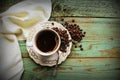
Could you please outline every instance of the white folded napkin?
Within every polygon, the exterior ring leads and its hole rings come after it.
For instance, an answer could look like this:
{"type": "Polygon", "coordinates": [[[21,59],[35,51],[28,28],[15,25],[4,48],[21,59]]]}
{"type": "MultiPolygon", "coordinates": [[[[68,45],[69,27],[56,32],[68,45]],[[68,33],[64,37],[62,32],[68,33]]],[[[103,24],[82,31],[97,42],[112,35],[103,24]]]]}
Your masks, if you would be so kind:
{"type": "Polygon", "coordinates": [[[23,65],[21,55],[21,53],[19,49],[19,45],[15,35],[9,35],[11,34],[7,35],[8,34],[4,35],[0,34],[0,60],[1,58],[0,63],[0,75],[2,79],[0,79],[1,80],[6,80],[10,79],[13,80],[14,77],[18,75],[19,76],[18,79],[15,80],[19,80],[22,72],[23,72],[23,65]]]}
{"type": "Polygon", "coordinates": [[[21,77],[22,73],[24,69],[23,67],[23,63],[22,61],[20,49],[19,47],[18,40],[25,40],[28,36],[28,34],[31,28],[33,28],[35,25],[40,24],[48,20],[51,14],[51,0],[26,0],[14,5],[11,7],[6,11],[0,14],[0,80],[19,80],[21,77]]]}

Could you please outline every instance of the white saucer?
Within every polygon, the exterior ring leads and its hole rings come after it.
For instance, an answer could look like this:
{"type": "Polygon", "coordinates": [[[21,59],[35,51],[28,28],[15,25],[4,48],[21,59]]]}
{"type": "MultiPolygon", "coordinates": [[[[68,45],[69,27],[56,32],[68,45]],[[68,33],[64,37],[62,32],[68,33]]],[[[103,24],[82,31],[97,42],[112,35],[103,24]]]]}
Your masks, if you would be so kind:
{"type": "MultiPolygon", "coordinates": [[[[27,48],[28,51],[30,56],[36,63],[41,65],[44,66],[52,66],[56,65],[56,61],[58,58],[58,54],[57,53],[53,55],[46,57],[41,56],[36,53],[33,48],[34,47],[27,46],[27,44],[26,44],[27,48]]],[[[37,25],[32,29],[31,30],[28,37],[27,36],[27,40],[26,43],[28,42],[31,42],[34,34],[36,34],[34,33],[41,29],[46,28],[51,28],[56,27],[60,28],[64,30],[67,30],[67,34],[69,35],[69,40],[71,40],[71,37],[67,29],[65,28],[59,23],[52,21],[48,21],[42,24],[39,24],[37,25]],[[51,24],[54,23],[54,25],[51,24]]],[[[58,64],[60,64],[64,61],[65,61],[67,57],[70,53],[71,52],[72,42],[70,42],[68,48],[67,46],[67,51],[65,53],[60,51],[59,52],[59,59],[58,64]]]]}

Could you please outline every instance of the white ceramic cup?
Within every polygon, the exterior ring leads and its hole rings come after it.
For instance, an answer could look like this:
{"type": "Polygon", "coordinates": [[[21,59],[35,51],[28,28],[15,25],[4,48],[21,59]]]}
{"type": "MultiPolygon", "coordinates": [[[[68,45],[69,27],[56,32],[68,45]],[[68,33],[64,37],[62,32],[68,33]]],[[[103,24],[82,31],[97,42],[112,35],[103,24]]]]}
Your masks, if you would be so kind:
{"type": "Polygon", "coordinates": [[[60,46],[61,42],[61,40],[59,34],[54,30],[49,28],[46,28],[42,29],[36,32],[34,36],[33,37],[32,41],[31,42],[27,42],[26,45],[29,46],[34,47],[32,48],[36,51],[35,52],[43,56],[49,56],[55,54],[58,50],[60,46]],[[53,42],[51,41],[54,41],[54,44],[52,44],[53,42]],[[49,49],[49,46],[52,46],[52,48],[50,47],[49,49]],[[47,40],[45,40],[46,37],[47,40]],[[42,45],[43,46],[40,45],[41,43],[42,45]]]}

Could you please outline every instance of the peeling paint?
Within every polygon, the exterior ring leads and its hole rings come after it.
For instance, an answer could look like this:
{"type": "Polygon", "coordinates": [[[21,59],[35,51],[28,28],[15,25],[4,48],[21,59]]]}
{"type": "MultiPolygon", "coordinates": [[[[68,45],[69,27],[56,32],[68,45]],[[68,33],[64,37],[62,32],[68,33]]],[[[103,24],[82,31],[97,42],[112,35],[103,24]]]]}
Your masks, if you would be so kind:
{"type": "Polygon", "coordinates": [[[34,68],[33,71],[38,72],[42,71],[41,70],[40,68],[34,68]]]}
{"type": "Polygon", "coordinates": [[[68,70],[66,69],[72,70],[72,67],[64,68],[66,67],[58,67],[57,70],[68,70]]]}
{"type": "Polygon", "coordinates": [[[113,48],[104,50],[100,50],[100,52],[104,52],[109,54],[109,56],[114,56],[112,57],[116,56],[119,57],[120,55],[120,47],[115,47],[113,48]]]}
{"type": "Polygon", "coordinates": [[[87,71],[92,72],[94,70],[92,68],[88,68],[87,71]]]}
{"type": "Polygon", "coordinates": [[[89,50],[91,50],[94,45],[99,45],[97,44],[90,44],[89,46],[89,50]]]}

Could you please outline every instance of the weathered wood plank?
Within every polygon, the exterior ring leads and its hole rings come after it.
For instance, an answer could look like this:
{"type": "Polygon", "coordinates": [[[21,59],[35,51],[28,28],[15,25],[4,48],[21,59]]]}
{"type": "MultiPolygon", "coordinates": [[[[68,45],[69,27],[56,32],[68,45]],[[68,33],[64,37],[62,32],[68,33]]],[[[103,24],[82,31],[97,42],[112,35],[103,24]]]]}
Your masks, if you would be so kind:
{"type": "Polygon", "coordinates": [[[26,40],[20,40],[19,42],[18,40],[20,48],[22,56],[23,57],[29,57],[28,50],[27,52],[26,45],[26,40]]]}
{"type": "Polygon", "coordinates": [[[58,66],[57,71],[57,75],[56,77],[52,77],[51,75],[53,68],[54,67],[49,68],[47,67],[43,67],[34,63],[34,61],[33,61],[29,58],[23,58],[25,70],[24,75],[23,74],[22,80],[28,80],[32,79],[31,80],[36,78],[44,80],[65,80],[67,79],[72,80],[87,79],[91,79],[91,80],[95,79],[99,78],[97,79],[110,80],[115,80],[119,78],[120,78],[119,76],[120,72],[119,73],[120,67],[120,59],[118,58],[68,58],[65,62],[58,66]]]}
{"type": "MultiPolygon", "coordinates": [[[[104,18],[87,18],[71,17],[62,17],[65,21],[69,21],[69,22],[73,20],[74,19],[76,23],[80,25],[80,29],[81,28],[84,30],[82,31],[86,31],[86,36],[87,37],[83,38],[82,42],[81,42],[77,44],[82,44],[82,45],[84,49],[84,51],[80,51],[80,49],[73,46],[72,51],[70,55],[70,57],[120,57],[120,44],[119,46],[120,42],[120,19],[104,18]]],[[[19,45],[21,45],[21,49],[23,56],[24,57],[28,57],[28,53],[27,53],[26,49],[25,45],[26,46],[24,42],[23,42],[19,45]]],[[[60,20],[62,19],[59,17],[55,19],[58,22],[63,23],[60,20]]],[[[51,18],[51,20],[55,20],[53,19],[55,18],[51,18]]]]}
{"type": "Polygon", "coordinates": [[[120,1],[118,0],[52,0],[53,4],[53,9],[52,16],[85,16],[100,17],[115,17],[119,18],[118,17],[120,18],[120,9],[119,4],[120,6],[120,1]]]}
{"type": "Polygon", "coordinates": [[[85,80],[89,80],[87,79],[92,80],[119,80],[120,79],[119,76],[119,72],[109,72],[111,73],[107,72],[101,73],[96,74],[98,73],[95,74],[89,73],[89,75],[87,75],[81,72],[82,73],[60,73],[60,71],[57,75],[59,76],[53,77],[51,76],[51,72],[47,71],[44,72],[40,74],[41,73],[36,74],[38,73],[34,74],[30,74],[30,72],[24,72],[26,73],[25,78],[23,74],[23,78],[20,80],[69,80],[67,79],[72,80],[81,80],[79,79],[85,80]],[[44,74],[45,73],[47,74],[44,74]]]}
{"type": "Polygon", "coordinates": [[[76,24],[80,25],[80,29],[81,28],[85,31],[87,32],[87,36],[86,35],[85,40],[86,38],[88,39],[86,40],[91,39],[93,40],[94,38],[95,36],[95,38],[100,40],[107,39],[112,39],[110,38],[116,39],[120,38],[119,33],[120,35],[120,19],[105,18],[88,18],[74,17],[57,17],[55,18],[51,18],[51,20],[56,20],[58,22],[62,23],[60,20],[63,18],[64,18],[64,22],[65,21],[71,22],[74,18],[76,24]]]}
{"type": "Polygon", "coordinates": [[[120,46],[119,48],[120,44],[119,46],[120,43],[116,44],[116,42],[114,43],[107,42],[105,43],[106,42],[102,43],[102,41],[98,42],[93,41],[92,43],[92,41],[88,42],[84,42],[84,41],[81,43],[84,49],[83,51],[80,51],[80,48],[74,48],[73,46],[72,51],[72,53],[71,51],[70,57],[120,57],[120,53],[119,49],[120,51],[120,46]]]}

